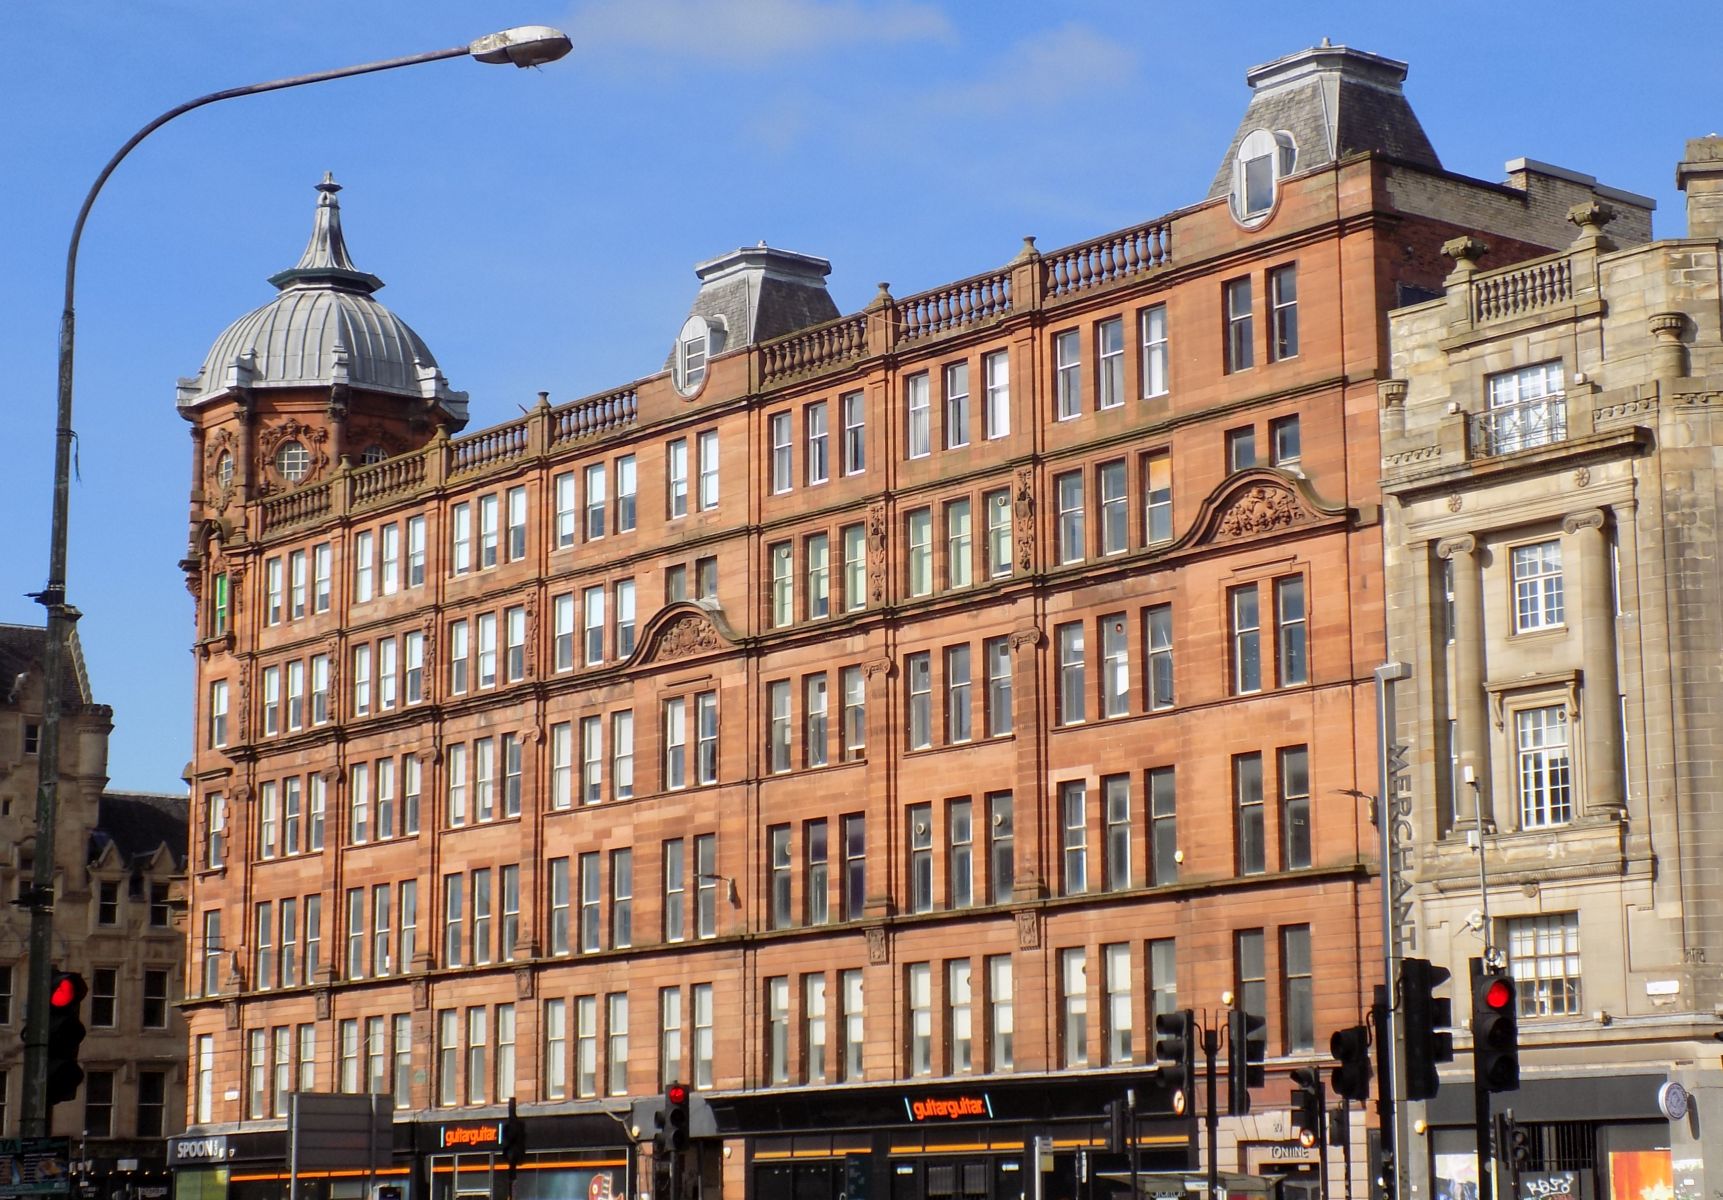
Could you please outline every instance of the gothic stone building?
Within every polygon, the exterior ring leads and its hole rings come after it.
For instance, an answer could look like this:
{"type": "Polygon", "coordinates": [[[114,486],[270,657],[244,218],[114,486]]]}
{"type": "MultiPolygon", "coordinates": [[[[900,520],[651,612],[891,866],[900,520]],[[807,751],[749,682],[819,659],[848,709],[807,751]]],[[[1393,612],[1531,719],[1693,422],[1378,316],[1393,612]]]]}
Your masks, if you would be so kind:
{"type": "MultiPolygon", "coordinates": [[[[99,1195],[167,1196],[164,1138],[183,1129],[186,1030],[175,1004],[184,970],[181,886],[187,839],[186,797],[105,792],[111,708],[95,703],[76,635],[62,658],[64,675],[56,859],[53,967],[82,974],[91,991],[81,1012],[88,1032],[79,1057],[87,1075],[76,1097],[53,1108],[51,1133],[73,1137],[73,1156],[89,1163],[87,1178],[99,1195]]],[[[32,882],[43,702],[45,630],[40,627],[0,625],[0,882],[9,900],[32,882]]],[[[0,1136],[19,1136],[23,1086],[23,1037],[28,974],[29,910],[10,904],[0,904],[0,1136]]]]}
{"type": "MultiPolygon", "coordinates": [[[[711,260],[664,370],[610,391],[467,434],[468,403],[347,255],[332,181],[322,185],[312,240],[271,301],[224,332],[178,400],[194,442],[188,577],[199,600],[188,1122],[223,1165],[186,1161],[186,1195],[279,1196],[290,1092],[386,1092],[398,1113],[389,1186],[439,1198],[475,1185],[510,1098],[527,1122],[517,1195],[629,1188],[628,1104],[679,1078],[699,1090],[716,1127],[699,1141],[701,1187],[735,1196],[837,1195],[857,1169],[880,1195],[1011,1197],[1025,1190],[1033,1137],[1054,1137],[1050,1186],[1073,1188],[1076,1147],[1113,1172],[1099,1117],[1132,1086],[1144,1165],[1182,1170],[1195,1126],[1154,1067],[1153,1016],[1186,1006],[1224,1026],[1228,999],[1267,1019],[1269,1081],[1252,1116],[1221,1124],[1228,1172],[1315,1174],[1285,1118],[1286,1074],[1358,1020],[1381,966],[1369,806],[1371,672],[1385,654],[1375,405],[1390,306],[1441,287],[1444,242],[1474,232],[1521,258],[1566,243],[1565,210],[1595,193],[1573,175],[1521,163],[1501,185],[1444,172],[1403,93],[1404,63],[1327,45],[1252,70],[1250,104],[1206,193],[1179,212],[1051,252],[1027,243],[1004,267],[842,315],[825,290],[826,261],[760,245],[711,260]]],[[[330,1193],[359,1196],[364,1180],[333,1178],[330,1193]]]]}

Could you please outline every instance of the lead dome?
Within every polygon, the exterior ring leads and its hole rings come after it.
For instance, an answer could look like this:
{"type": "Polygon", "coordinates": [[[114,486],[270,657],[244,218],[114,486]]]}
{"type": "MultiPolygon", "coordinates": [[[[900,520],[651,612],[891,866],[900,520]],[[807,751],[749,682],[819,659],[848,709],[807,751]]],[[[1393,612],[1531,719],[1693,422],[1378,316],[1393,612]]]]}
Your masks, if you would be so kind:
{"type": "Polygon", "coordinates": [[[311,237],[297,265],[269,277],[280,293],[268,303],[235,321],[216,339],[196,376],[179,381],[178,404],[185,411],[236,388],[344,386],[431,403],[458,426],[467,420],[467,394],[451,390],[428,346],[412,328],[373,297],[384,281],[355,267],[345,244],[336,194],[342,188],[329,174],[315,187],[319,194],[311,237]]]}

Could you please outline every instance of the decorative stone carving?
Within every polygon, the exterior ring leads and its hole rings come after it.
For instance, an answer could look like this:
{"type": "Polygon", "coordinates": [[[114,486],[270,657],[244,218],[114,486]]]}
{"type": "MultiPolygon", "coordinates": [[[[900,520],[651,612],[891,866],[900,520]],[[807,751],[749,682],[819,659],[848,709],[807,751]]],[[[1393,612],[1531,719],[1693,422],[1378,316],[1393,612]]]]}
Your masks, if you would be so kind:
{"type": "Polygon", "coordinates": [[[251,706],[250,701],[255,662],[247,657],[240,665],[240,674],[238,685],[237,708],[231,715],[235,727],[236,743],[243,744],[251,741],[251,706]]]}
{"type": "Polygon", "coordinates": [[[866,931],[868,950],[868,960],[870,964],[883,964],[889,962],[889,948],[888,933],[884,926],[870,926],[866,931]]]}
{"type": "Polygon", "coordinates": [[[1442,539],[1437,543],[1436,550],[1438,557],[1447,559],[1458,553],[1470,554],[1476,552],[1476,540],[1471,534],[1464,534],[1442,539]]]}
{"type": "Polygon", "coordinates": [[[1032,572],[1034,565],[1035,530],[1034,526],[1035,506],[1033,485],[1034,477],[1032,468],[1025,466],[1017,469],[1013,493],[1013,532],[1016,545],[1016,557],[1018,569],[1024,572],[1032,572]]]}
{"type": "Polygon", "coordinates": [[[1596,238],[1601,235],[1602,228],[1617,217],[1617,211],[1611,206],[1595,199],[1591,199],[1574,205],[1567,210],[1566,219],[1578,228],[1580,237],[1596,238]]]}
{"type": "Polygon", "coordinates": [[[1603,529],[1605,522],[1605,515],[1601,509],[1592,509],[1583,512],[1569,515],[1564,518],[1562,526],[1564,532],[1571,535],[1585,529],[1603,529]]]}
{"type": "Polygon", "coordinates": [[[535,985],[536,973],[529,967],[522,966],[515,969],[513,973],[516,988],[517,1000],[532,1000],[535,996],[535,985]]]}
{"type": "Polygon", "coordinates": [[[241,450],[238,440],[230,429],[222,429],[209,439],[204,450],[204,469],[206,480],[206,495],[214,498],[210,505],[217,513],[224,513],[233,499],[238,474],[237,465],[225,486],[220,479],[220,464],[224,454],[232,456],[231,460],[237,463],[241,450]]]}
{"type": "Polygon", "coordinates": [[[1477,270],[1477,261],[1489,252],[1489,245],[1478,238],[1470,236],[1452,238],[1441,246],[1441,252],[1444,256],[1455,259],[1455,272],[1471,272],[1477,270]]]}
{"type": "Polygon", "coordinates": [[[871,603],[876,605],[883,604],[886,598],[886,506],[882,501],[870,506],[867,518],[867,558],[868,586],[871,603]]]}
{"type": "Polygon", "coordinates": [[[1574,482],[1577,487],[1582,488],[1588,486],[1591,479],[1591,475],[1589,467],[1581,466],[1574,471],[1574,482]]]}
{"type": "Polygon", "coordinates": [[[1038,915],[1035,911],[1026,909],[1015,912],[1015,917],[1019,948],[1026,950],[1038,949],[1040,945],[1040,936],[1038,915]]]}
{"type": "Polygon", "coordinates": [[[1234,538],[1264,534],[1287,528],[1296,523],[1301,517],[1299,507],[1288,490],[1258,483],[1242,492],[1222,515],[1216,529],[1218,537],[1234,538]]]}
{"type": "Polygon", "coordinates": [[[326,987],[315,988],[315,1008],[317,1019],[326,1020],[332,1016],[332,990],[326,987]]]}
{"type": "Polygon", "coordinates": [[[1032,651],[1040,646],[1044,640],[1041,633],[1038,629],[1016,630],[1009,635],[1009,644],[1012,651],[1021,653],[1027,651],[1032,651]]]}
{"type": "Polygon", "coordinates": [[[265,482],[259,490],[264,493],[303,485],[314,481],[325,472],[329,464],[327,448],[328,430],[306,425],[297,421],[289,420],[265,428],[258,437],[258,469],[254,477],[265,482]],[[304,445],[310,456],[310,466],[304,478],[296,482],[289,481],[276,470],[275,453],[281,443],[295,439],[304,445]]]}
{"type": "Polygon", "coordinates": [[[415,1011],[425,1011],[429,1009],[429,985],[428,980],[421,976],[412,981],[412,1000],[415,1011]]]}
{"type": "MultiPolygon", "coordinates": [[[[538,615],[536,597],[530,595],[525,602],[525,647],[534,647],[538,645],[538,615]]],[[[525,678],[531,680],[537,677],[537,657],[529,651],[525,653],[525,678]]]]}
{"type": "Polygon", "coordinates": [[[722,649],[723,640],[710,620],[695,614],[685,614],[669,622],[657,635],[649,661],[654,663],[675,660],[722,649]]]}
{"type": "Polygon", "coordinates": [[[237,1000],[229,999],[224,1001],[222,1005],[225,1028],[229,1030],[238,1030],[240,1026],[240,1012],[237,1000]]]}
{"type": "Polygon", "coordinates": [[[870,660],[862,664],[864,678],[870,681],[878,677],[890,674],[893,666],[892,660],[885,658],[870,660]]]}
{"type": "Polygon", "coordinates": [[[1446,503],[1447,507],[1450,512],[1457,513],[1461,511],[1463,506],[1463,497],[1459,492],[1455,492],[1449,495],[1446,503]]]}
{"type": "Polygon", "coordinates": [[[1379,400],[1383,407],[1390,408],[1403,407],[1408,390],[1408,381],[1401,379],[1387,379],[1378,382],[1377,387],[1379,400]]]}

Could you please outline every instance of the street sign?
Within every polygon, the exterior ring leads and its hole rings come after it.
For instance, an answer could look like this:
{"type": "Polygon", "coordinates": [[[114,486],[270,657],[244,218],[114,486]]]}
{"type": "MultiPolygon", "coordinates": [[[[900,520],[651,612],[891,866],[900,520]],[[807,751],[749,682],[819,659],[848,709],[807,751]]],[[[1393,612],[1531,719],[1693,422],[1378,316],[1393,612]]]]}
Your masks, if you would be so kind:
{"type": "Polygon", "coordinates": [[[70,1178],[68,1169],[69,1140],[65,1138],[24,1138],[20,1139],[0,1139],[0,1200],[18,1197],[66,1196],[70,1194],[70,1178]]]}

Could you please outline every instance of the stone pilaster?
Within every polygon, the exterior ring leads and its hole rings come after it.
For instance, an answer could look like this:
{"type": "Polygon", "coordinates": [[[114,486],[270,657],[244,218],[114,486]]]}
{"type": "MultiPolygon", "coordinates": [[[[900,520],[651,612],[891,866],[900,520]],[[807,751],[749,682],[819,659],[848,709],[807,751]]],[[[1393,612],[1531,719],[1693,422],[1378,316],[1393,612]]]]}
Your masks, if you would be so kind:
{"type": "Polygon", "coordinates": [[[1595,509],[1567,516],[1562,527],[1574,549],[1579,568],[1578,626],[1582,642],[1583,683],[1580,712],[1585,759],[1584,812],[1591,815],[1616,815],[1625,807],[1621,790],[1622,768],[1618,672],[1611,564],[1604,511],[1595,509]]]}
{"type": "Polygon", "coordinates": [[[1475,538],[1469,534],[1444,539],[1437,545],[1437,556],[1448,560],[1452,567],[1455,609],[1453,692],[1458,734],[1458,756],[1461,779],[1456,790],[1456,828],[1475,828],[1492,823],[1490,729],[1486,688],[1482,585],[1475,538]]]}

